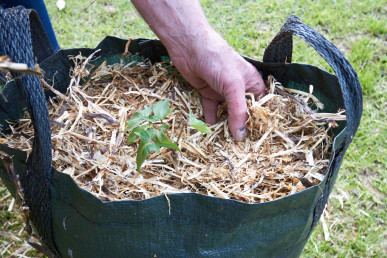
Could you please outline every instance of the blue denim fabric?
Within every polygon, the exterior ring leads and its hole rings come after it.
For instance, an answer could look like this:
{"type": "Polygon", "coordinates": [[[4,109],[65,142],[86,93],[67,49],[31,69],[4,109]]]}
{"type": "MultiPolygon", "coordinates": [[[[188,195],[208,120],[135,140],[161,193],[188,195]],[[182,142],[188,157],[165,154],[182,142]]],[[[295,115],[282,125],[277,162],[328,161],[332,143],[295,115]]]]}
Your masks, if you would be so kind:
{"type": "Polygon", "coordinates": [[[0,0],[0,6],[4,8],[6,8],[15,7],[20,5],[26,7],[24,8],[32,9],[36,10],[50,41],[51,44],[54,50],[54,52],[58,51],[60,48],[55,35],[47,10],[45,4],[43,0],[0,0]]]}

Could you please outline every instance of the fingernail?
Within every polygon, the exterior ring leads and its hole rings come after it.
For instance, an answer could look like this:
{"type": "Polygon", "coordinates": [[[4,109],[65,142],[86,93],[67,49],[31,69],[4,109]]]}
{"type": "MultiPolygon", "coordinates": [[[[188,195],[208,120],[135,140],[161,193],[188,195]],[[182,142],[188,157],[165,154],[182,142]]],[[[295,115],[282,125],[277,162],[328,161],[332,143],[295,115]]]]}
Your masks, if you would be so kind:
{"type": "Polygon", "coordinates": [[[243,141],[245,137],[246,129],[244,128],[240,128],[240,129],[236,131],[236,137],[235,137],[237,141],[243,141]]]}

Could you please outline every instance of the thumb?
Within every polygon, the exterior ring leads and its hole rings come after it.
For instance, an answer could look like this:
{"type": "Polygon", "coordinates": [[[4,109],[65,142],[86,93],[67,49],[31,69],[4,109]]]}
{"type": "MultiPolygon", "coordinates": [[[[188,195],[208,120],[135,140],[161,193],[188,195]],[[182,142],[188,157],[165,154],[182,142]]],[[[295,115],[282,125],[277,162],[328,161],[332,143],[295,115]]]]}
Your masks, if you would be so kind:
{"type": "Polygon", "coordinates": [[[243,141],[245,137],[246,129],[245,130],[246,125],[245,124],[247,120],[247,105],[245,97],[245,86],[237,84],[236,86],[235,84],[230,87],[231,90],[227,91],[225,95],[225,98],[227,102],[228,109],[228,113],[229,127],[232,134],[234,138],[238,141],[243,141]]]}

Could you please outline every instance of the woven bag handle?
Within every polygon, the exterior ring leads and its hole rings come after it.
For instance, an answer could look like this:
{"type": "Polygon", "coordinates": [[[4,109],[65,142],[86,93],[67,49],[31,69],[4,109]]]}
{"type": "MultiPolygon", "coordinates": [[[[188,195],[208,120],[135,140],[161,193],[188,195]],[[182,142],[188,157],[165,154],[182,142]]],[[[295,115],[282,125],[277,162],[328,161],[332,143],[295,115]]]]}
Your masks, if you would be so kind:
{"type": "Polygon", "coordinates": [[[347,128],[346,147],[348,147],[354,136],[358,128],[362,112],[363,103],[362,90],[357,74],[349,62],[335,45],[334,45],[320,34],[305,24],[296,16],[292,15],[288,19],[280,31],[265,50],[263,60],[265,62],[285,62],[290,63],[292,58],[292,34],[296,35],[313,47],[325,60],[333,69],[337,77],[340,84],[345,106],[347,119],[347,128]]]}
{"type": "MultiPolygon", "coordinates": [[[[22,185],[26,204],[30,210],[30,219],[33,223],[42,239],[51,250],[55,250],[52,240],[49,198],[49,188],[50,184],[52,155],[51,138],[49,114],[44,93],[39,78],[35,76],[24,74],[12,73],[16,83],[21,90],[29,113],[31,117],[34,129],[34,139],[32,151],[27,160],[27,173],[20,178],[22,185]]],[[[26,9],[21,7],[6,9],[0,9],[0,47],[5,54],[14,62],[27,64],[30,69],[35,69],[35,62],[39,62],[54,53],[52,47],[37,14],[34,10],[26,9]]]]}

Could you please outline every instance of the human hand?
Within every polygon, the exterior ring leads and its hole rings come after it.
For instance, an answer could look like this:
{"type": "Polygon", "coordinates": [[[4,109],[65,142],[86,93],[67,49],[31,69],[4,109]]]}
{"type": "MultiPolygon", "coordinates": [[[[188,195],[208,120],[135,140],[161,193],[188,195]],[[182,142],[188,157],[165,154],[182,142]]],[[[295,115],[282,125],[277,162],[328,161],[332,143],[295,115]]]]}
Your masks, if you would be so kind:
{"type": "Polygon", "coordinates": [[[257,97],[264,94],[265,88],[263,80],[260,74],[251,64],[246,61],[214,31],[207,31],[205,35],[200,38],[195,38],[195,43],[188,48],[178,48],[168,49],[173,62],[184,78],[194,87],[198,89],[202,96],[202,102],[204,113],[206,123],[212,124],[216,123],[218,106],[223,101],[227,101],[229,127],[232,134],[237,141],[243,141],[245,134],[245,123],[247,119],[247,106],[245,96],[245,92],[253,93],[257,97]]]}
{"type": "Polygon", "coordinates": [[[247,119],[247,105],[244,92],[251,92],[257,97],[264,93],[264,84],[260,75],[254,67],[246,61],[215,32],[208,22],[198,0],[183,1],[179,0],[163,0],[158,1],[146,0],[131,0],[136,8],[167,49],[170,56],[176,67],[187,81],[201,92],[205,119],[207,123],[216,123],[218,104],[225,100],[228,106],[229,126],[232,134],[236,140],[243,141],[245,133],[245,123],[247,119]]]}

